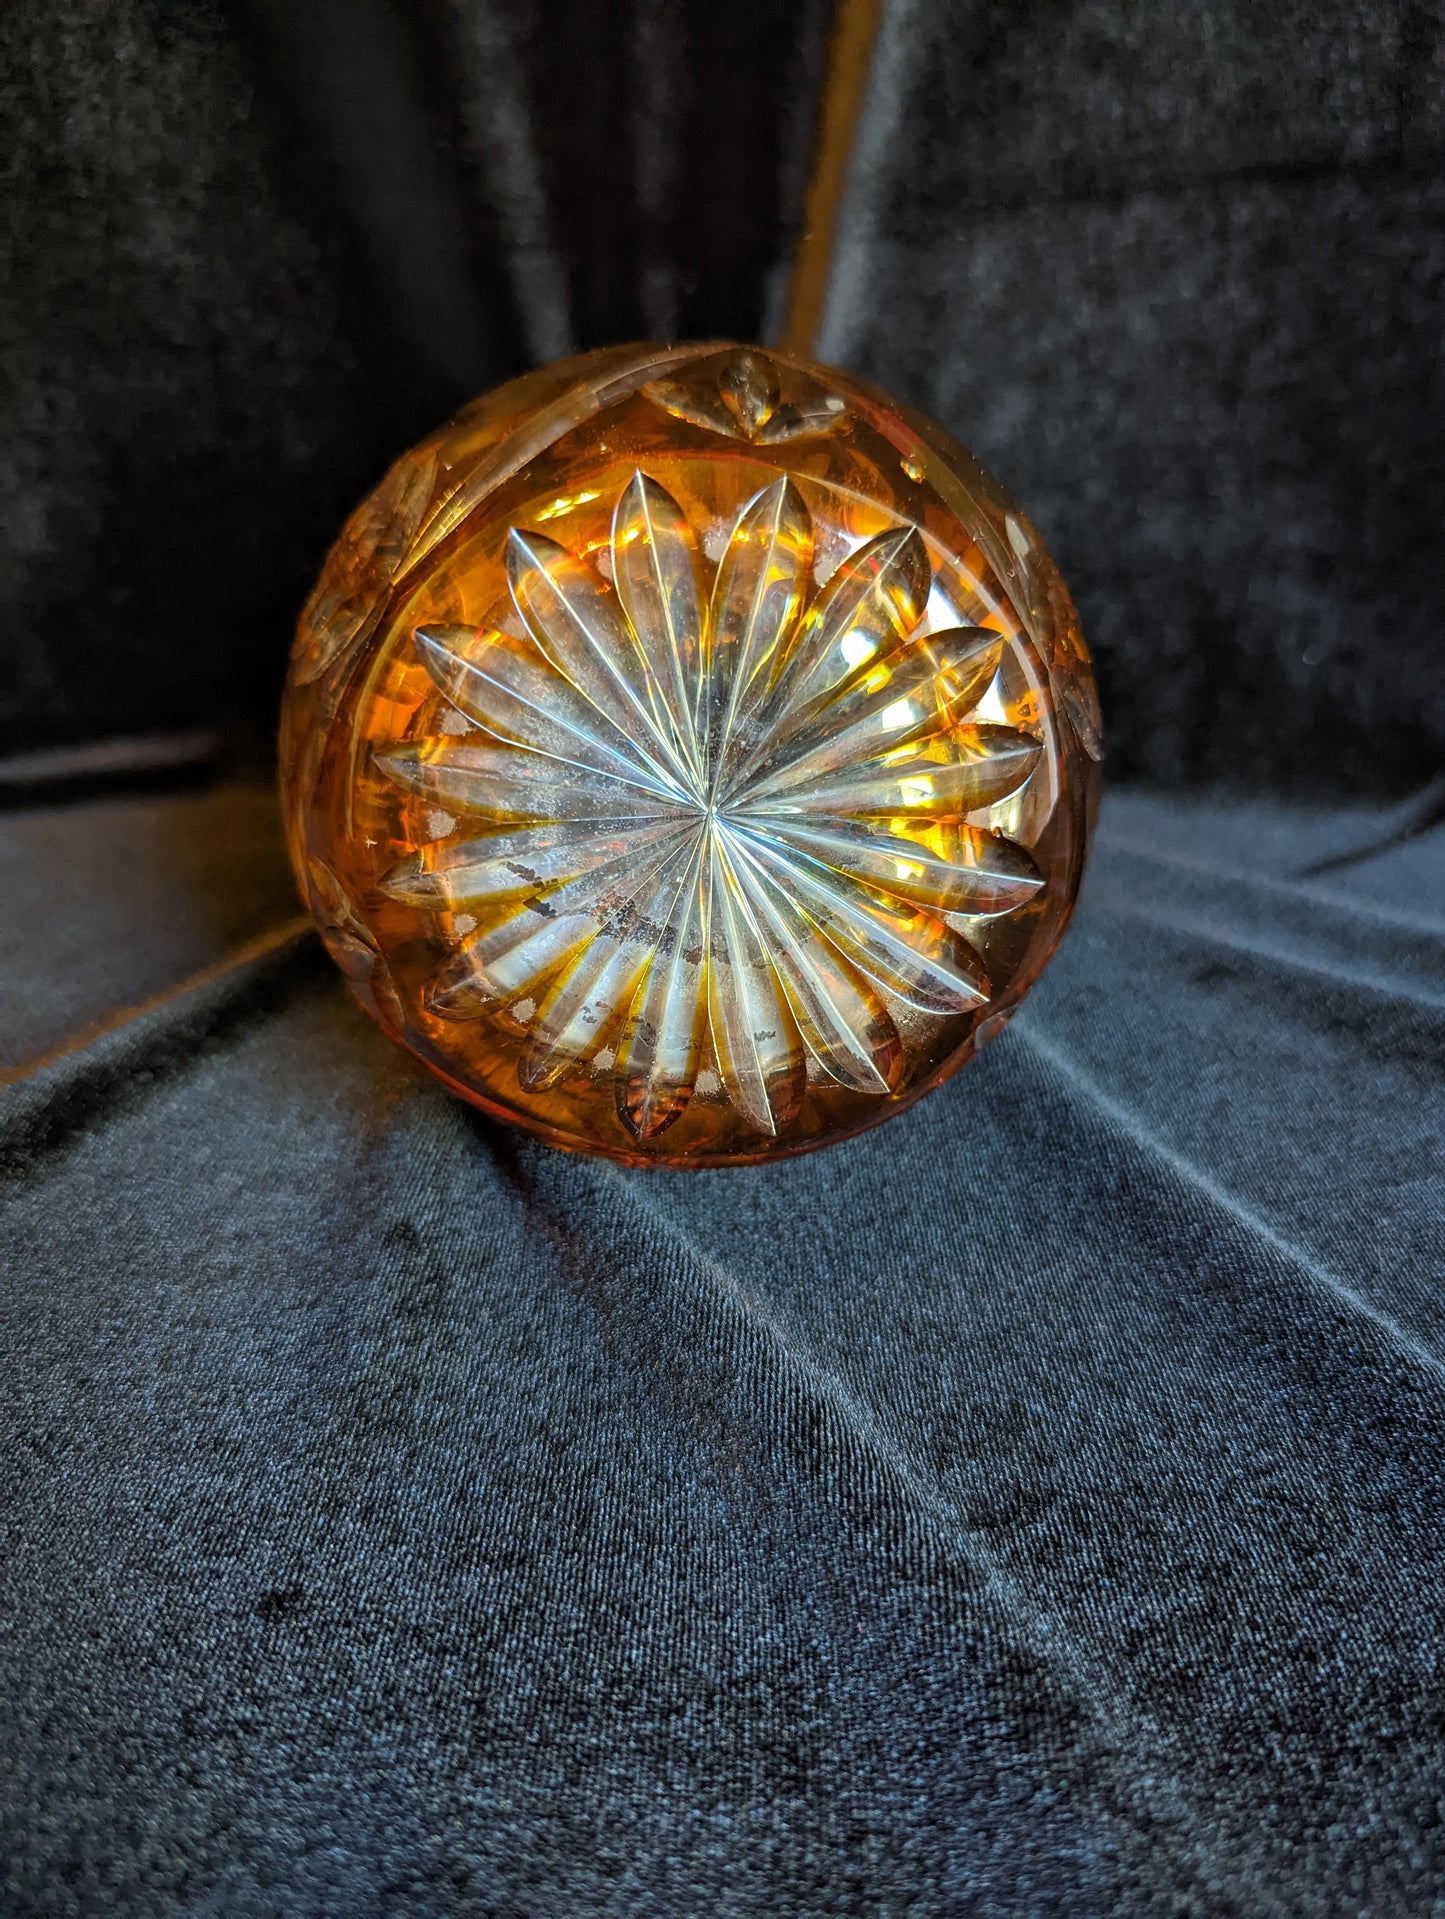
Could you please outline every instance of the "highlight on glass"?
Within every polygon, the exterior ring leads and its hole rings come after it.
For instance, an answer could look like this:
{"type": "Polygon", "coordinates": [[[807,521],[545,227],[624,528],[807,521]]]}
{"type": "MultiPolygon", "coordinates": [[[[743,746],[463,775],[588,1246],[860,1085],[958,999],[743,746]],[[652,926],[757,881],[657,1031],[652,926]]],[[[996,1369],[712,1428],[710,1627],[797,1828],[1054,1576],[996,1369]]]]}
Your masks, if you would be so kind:
{"type": "Polygon", "coordinates": [[[943,1081],[1001,1028],[1058,943],[1078,890],[1097,801],[1100,730],[1091,669],[1071,600],[1032,527],[982,467],[935,426],[841,374],[755,347],[618,348],[543,370],[485,397],[400,459],[345,527],[301,616],[282,723],[282,775],[292,859],[328,947],[369,1012],[457,1093],[559,1145],[638,1162],[722,1165],[804,1150],[877,1124],[943,1081]]]}

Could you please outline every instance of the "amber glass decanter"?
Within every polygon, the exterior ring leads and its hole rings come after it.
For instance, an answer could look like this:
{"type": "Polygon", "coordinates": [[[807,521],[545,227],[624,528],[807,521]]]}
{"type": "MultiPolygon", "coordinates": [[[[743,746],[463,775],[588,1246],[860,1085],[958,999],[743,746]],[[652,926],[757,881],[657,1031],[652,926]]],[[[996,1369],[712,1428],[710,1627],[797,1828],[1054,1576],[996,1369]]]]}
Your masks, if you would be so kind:
{"type": "Polygon", "coordinates": [[[753,347],[621,347],[548,367],[485,396],[401,458],[344,527],[300,619],[282,722],[282,780],[292,858],[325,942],[371,1016],[460,1096],[561,1146],[634,1162],[713,1165],[766,1159],[835,1141],[891,1116],[951,1075],[1004,1024],[1059,942],[1078,890],[1097,798],[1100,731],[1091,667],[1069,595],[1031,526],[977,462],[933,424],[841,373],[753,347]]]}

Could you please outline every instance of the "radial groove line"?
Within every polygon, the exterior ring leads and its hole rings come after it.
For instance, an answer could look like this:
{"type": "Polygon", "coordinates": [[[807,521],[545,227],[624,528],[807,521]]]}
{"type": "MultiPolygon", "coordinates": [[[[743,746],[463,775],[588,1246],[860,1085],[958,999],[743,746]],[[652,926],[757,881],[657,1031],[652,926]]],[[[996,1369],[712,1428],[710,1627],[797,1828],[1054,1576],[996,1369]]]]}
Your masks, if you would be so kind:
{"type": "Polygon", "coordinates": [[[1306,1274],[1319,1289],[1326,1291],[1376,1328],[1386,1340],[1441,1383],[1445,1385],[1445,1362],[1415,1333],[1312,1258],[1306,1250],[1285,1237],[1259,1213],[1151,1130],[1132,1110],[1112,1098],[1076,1061],[1039,1031],[1034,1023],[1014,1022],[1015,1033],[1068,1084],[1106,1115],[1111,1124],[1143,1151],[1162,1162],[1179,1179],[1205,1197],[1214,1206],[1264,1242],[1284,1260],[1306,1274]]]}

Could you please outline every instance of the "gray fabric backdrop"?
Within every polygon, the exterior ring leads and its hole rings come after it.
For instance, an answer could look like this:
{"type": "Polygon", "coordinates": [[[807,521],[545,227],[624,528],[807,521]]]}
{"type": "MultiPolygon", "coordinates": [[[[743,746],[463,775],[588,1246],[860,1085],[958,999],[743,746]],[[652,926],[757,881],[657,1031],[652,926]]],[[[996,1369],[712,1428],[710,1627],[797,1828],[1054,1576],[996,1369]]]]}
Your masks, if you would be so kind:
{"type": "MultiPolygon", "coordinates": [[[[338,519],[396,453],[465,399],[534,360],[638,335],[748,335],[777,326],[800,208],[830,9],[690,0],[304,0],[14,0],[0,12],[0,116],[7,131],[0,315],[0,746],[130,727],[242,720],[269,730],[290,620],[338,519]]],[[[1012,486],[1056,550],[1098,651],[1116,776],[1331,795],[1399,795],[1437,771],[1445,754],[1445,686],[1436,661],[1445,605],[1445,418],[1438,317],[1445,306],[1445,15],[1435,0],[1163,0],[1158,4],[888,0],[849,190],[822,349],[938,415],[1012,486]]]]}
{"type": "MultiPolygon", "coordinates": [[[[3,1575],[0,1769],[7,1912],[133,1915],[974,1914],[1417,1915],[1445,1910],[1440,1653],[1445,1622],[1445,1314],[1440,1075],[1445,1016],[1440,835],[1310,878],[1300,869],[1370,842],[1388,820],[1117,798],[1108,803],[1081,919],[1019,1020],[949,1088],[876,1134],[791,1164],[727,1174],[646,1174],[559,1155],[477,1118],[380,1038],[306,934],[217,972],[13,1084],[3,1098],[3,1575]]],[[[47,882],[58,867],[204,841],[189,915],[162,921],[141,887],[135,938],[111,918],[112,985],[71,1010],[98,1020],[153,981],[157,940],[187,962],[214,957],[282,880],[274,852],[243,833],[215,854],[217,809],[254,810],[246,792],[78,808],[48,823],[48,867],[17,876],[30,963],[75,941],[75,907],[47,882]]]]}
{"type": "MultiPolygon", "coordinates": [[[[846,199],[824,344],[971,439],[1044,523],[1098,642],[1116,775],[1078,921],[1020,1019],[956,1083],[876,1135],[765,1171],[649,1176],[554,1154],[477,1118],[384,1042],[298,927],[269,786],[243,777],[39,804],[45,761],[0,764],[0,1911],[19,1919],[476,1919],[576,1913],[1403,1919],[1445,1914],[1441,1653],[1445,1603],[1445,1233],[1441,1167],[1445,861],[1438,795],[1399,800],[1441,764],[1440,14],[1423,4],[934,7],[889,0],[846,199]]],[[[468,393],[540,356],[636,332],[748,333],[777,321],[829,23],[826,8],[338,1],[13,0],[0,14],[7,264],[0,278],[0,742],[9,750],[139,728],[267,729],[291,612],[340,512],[394,451],[468,393]]]]}

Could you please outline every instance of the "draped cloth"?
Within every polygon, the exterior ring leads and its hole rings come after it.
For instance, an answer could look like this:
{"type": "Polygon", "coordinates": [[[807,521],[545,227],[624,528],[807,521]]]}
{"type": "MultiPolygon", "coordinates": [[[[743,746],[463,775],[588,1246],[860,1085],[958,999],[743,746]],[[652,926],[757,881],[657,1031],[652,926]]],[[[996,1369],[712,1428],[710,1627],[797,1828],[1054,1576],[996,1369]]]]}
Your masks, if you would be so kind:
{"type": "Polygon", "coordinates": [[[64,976],[71,1044],[36,1026],[0,1100],[3,1151],[3,1756],[8,1911],[151,1914],[1423,1912],[1442,1883],[1440,1661],[1445,1604],[1445,1305],[1441,1276],[1442,835],[1391,838],[1397,814],[1111,796],[1076,925],[1015,1024],[948,1087],[875,1134],[769,1169],[642,1172],[558,1154],[473,1114],[383,1040],[294,921],[264,793],[222,788],[13,814],[6,825],[9,981],[64,976]],[[49,878],[69,865],[134,875],[91,925],[49,878]]]}
{"type": "Polygon", "coordinates": [[[573,1914],[1418,1919],[1445,1911],[1445,1238],[1441,1175],[1445,542],[1445,14],[1424,0],[1247,1],[830,0],[8,0],[0,24],[0,1741],[0,1910],[7,1919],[518,1919],[573,1914]],[[1112,783],[1077,922],[1018,1019],[955,1082],[875,1134],[768,1169],[650,1174],[564,1156],[476,1116],[384,1041],[299,921],[268,782],[237,774],[273,723],[291,622],[337,524],[398,452],[475,394],[547,357],[638,337],[776,338],[786,318],[836,20],[877,20],[820,282],[818,351],[941,419],[1016,492],[1073,586],[1099,667],[1112,783]]]}
{"type": "MultiPolygon", "coordinates": [[[[271,729],[289,628],[340,520],[402,450],[475,395],[545,359],[635,338],[775,338],[783,321],[833,9],[827,0],[540,0],[13,0],[0,11],[0,235],[0,751],[115,732],[240,721],[271,729]]],[[[1445,12],[1428,0],[1327,0],[1306,9],[1235,0],[1100,0],[1069,8],[1039,0],[885,0],[836,219],[818,351],[941,421],[1001,477],[1040,529],[1075,595],[1100,668],[1113,778],[1384,799],[1423,785],[1444,762],[1445,360],[1445,12]]]]}

